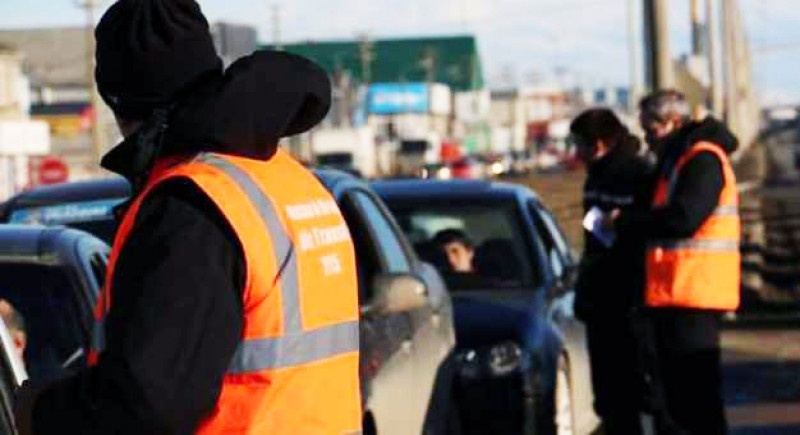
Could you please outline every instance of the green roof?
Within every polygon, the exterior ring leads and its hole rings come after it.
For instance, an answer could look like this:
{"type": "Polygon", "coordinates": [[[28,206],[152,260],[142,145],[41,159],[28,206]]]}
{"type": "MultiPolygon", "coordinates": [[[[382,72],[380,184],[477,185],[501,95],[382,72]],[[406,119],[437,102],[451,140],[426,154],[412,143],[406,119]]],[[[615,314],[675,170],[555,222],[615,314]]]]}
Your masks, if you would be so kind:
{"type": "Polygon", "coordinates": [[[358,40],[352,41],[343,41],[307,42],[282,45],[283,50],[312,59],[332,74],[348,72],[356,81],[400,83],[407,82],[435,82],[447,84],[455,91],[469,91],[483,88],[484,82],[480,57],[478,53],[475,38],[471,36],[453,36],[403,39],[370,40],[366,43],[358,40]],[[362,51],[373,59],[366,66],[363,61],[362,51]]]}

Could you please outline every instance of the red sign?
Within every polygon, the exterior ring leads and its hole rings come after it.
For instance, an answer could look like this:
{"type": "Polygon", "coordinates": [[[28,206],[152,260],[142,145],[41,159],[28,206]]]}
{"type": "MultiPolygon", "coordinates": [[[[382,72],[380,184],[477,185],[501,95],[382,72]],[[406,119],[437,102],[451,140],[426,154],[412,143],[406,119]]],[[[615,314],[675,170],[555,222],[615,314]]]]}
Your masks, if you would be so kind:
{"type": "Polygon", "coordinates": [[[68,180],[69,172],[67,165],[62,160],[50,157],[52,158],[46,158],[41,161],[39,168],[39,184],[52,184],[63,183],[68,180]]]}

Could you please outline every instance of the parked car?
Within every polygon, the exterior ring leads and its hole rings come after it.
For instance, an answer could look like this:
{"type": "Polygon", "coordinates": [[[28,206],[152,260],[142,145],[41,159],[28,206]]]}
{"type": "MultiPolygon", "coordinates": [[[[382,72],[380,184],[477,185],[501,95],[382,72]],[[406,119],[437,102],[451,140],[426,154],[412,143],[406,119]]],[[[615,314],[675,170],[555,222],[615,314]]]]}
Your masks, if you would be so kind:
{"type": "Polygon", "coordinates": [[[92,181],[60,184],[38,188],[21,193],[7,201],[0,212],[0,222],[20,224],[63,225],[88,232],[110,244],[112,243],[116,225],[114,221],[113,208],[126,200],[130,193],[130,186],[125,179],[118,177],[92,181]]]}
{"type": "Polygon", "coordinates": [[[397,180],[376,182],[372,185],[389,207],[422,259],[436,265],[448,285],[454,304],[457,341],[457,405],[462,433],[532,434],[591,433],[600,423],[594,411],[584,327],[573,315],[575,261],[571,250],[555,220],[537,195],[525,187],[482,181],[397,180]],[[436,243],[445,231],[467,234],[473,247],[472,272],[457,272],[436,243]]]}
{"type": "Polygon", "coordinates": [[[418,177],[425,179],[448,179],[452,178],[452,171],[451,167],[444,163],[431,163],[423,166],[419,171],[418,177]]]}
{"type": "Polygon", "coordinates": [[[478,158],[471,156],[466,156],[450,164],[452,178],[463,179],[480,179],[487,175],[486,167],[478,158]]]}
{"type": "Polygon", "coordinates": [[[36,382],[44,382],[60,378],[75,370],[86,366],[91,334],[93,326],[93,309],[103,281],[109,248],[105,243],[85,232],[63,228],[47,228],[39,226],[0,225],[0,299],[9,302],[23,318],[27,337],[27,344],[24,354],[25,365],[32,380],[36,382]]]}
{"type": "MultiPolygon", "coordinates": [[[[361,372],[364,404],[364,434],[443,434],[447,429],[452,388],[455,336],[451,301],[442,278],[434,267],[420,261],[384,204],[363,180],[340,171],[320,169],[313,171],[335,197],[343,212],[354,241],[358,268],[361,309],[361,372]]],[[[6,214],[7,218],[19,222],[47,223],[53,221],[90,230],[109,241],[113,238],[113,206],[127,200],[130,188],[125,180],[118,178],[86,183],[65,184],[25,193],[12,200],[6,214]]]]}
{"type": "Polygon", "coordinates": [[[348,223],[355,245],[360,284],[360,299],[362,303],[362,377],[366,409],[364,434],[445,434],[450,413],[450,397],[453,374],[450,370],[455,342],[451,302],[444,283],[436,269],[420,260],[383,203],[367,184],[351,176],[339,172],[320,170],[315,173],[336,198],[348,223]]]}

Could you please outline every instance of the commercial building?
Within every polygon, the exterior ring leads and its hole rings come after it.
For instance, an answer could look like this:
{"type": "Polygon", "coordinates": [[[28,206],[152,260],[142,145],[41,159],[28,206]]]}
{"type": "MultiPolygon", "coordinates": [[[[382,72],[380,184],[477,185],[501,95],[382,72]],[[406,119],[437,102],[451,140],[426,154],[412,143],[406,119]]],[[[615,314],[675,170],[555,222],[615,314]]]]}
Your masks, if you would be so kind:
{"type": "MultiPolygon", "coordinates": [[[[377,158],[378,172],[397,171],[405,172],[425,161],[438,160],[442,144],[457,142],[468,152],[481,151],[489,148],[489,95],[485,88],[482,65],[475,38],[471,36],[433,37],[397,39],[362,39],[346,41],[313,41],[284,45],[280,49],[312,59],[328,71],[334,84],[334,103],[331,114],[323,128],[357,128],[368,126],[373,130],[378,153],[385,156],[377,158]],[[395,154],[400,157],[392,162],[387,161],[386,154],[395,154]]],[[[295,142],[297,153],[312,159],[315,149],[326,147],[314,146],[312,133],[307,143],[295,142]]]]}

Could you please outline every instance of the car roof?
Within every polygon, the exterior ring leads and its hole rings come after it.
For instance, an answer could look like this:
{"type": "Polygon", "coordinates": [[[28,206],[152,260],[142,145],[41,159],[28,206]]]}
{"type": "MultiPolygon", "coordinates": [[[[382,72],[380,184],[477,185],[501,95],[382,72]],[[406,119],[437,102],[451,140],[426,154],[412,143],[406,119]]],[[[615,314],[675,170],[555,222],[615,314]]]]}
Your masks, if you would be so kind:
{"type": "Polygon", "coordinates": [[[318,168],[311,171],[329,191],[334,192],[338,186],[344,183],[353,183],[366,186],[367,185],[362,179],[344,171],[327,168],[318,168]]]}
{"type": "Polygon", "coordinates": [[[466,199],[473,198],[515,198],[520,196],[531,197],[538,199],[538,195],[530,189],[524,186],[509,183],[480,180],[447,180],[425,179],[398,179],[394,180],[382,180],[371,183],[372,187],[383,197],[396,199],[409,198],[426,198],[430,199],[447,198],[462,198],[466,199]]]}
{"type": "Polygon", "coordinates": [[[41,187],[19,194],[7,202],[5,212],[9,212],[14,209],[37,206],[84,201],[96,199],[117,198],[127,197],[130,193],[130,186],[127,180],[121,177],[59,184],[41,187]]]}
{"type": "MultiPolygon", "coordinates": [[[[67,183],[37,188],[20,194],[3,204],[0,217],[7,221],[11,214],[24,209],[94,201],[98,200],[125,199],[130,195],[130,186],[127,180],[121,177],[115,177],[106,179],[67,183]]],[[[363,179],[343,171],[327,168],[316,168],[311,170],[328,190],[336,194],[338,189],[345,184],[354,184],[367,186],[363,179]]]]}
{"type": "Polygon", "coordinates": [[[56,243],[52,243],[60,238],[68,238],[75,239],[83,237],[93,237],[84,232],[63,227],[47,227],[39,225],[0,224],[0,258],[5,259],[18,257],[22,259],[41,258],[55,254],[56,243]]]}
{"type": "MultiPolygon", "coordinates": [[[[126,197],[130,195],[130,183],[122,177],[114,177],[96,180],[58,184],[49,186],[40,187],[19,194],[8,201],[5,205],[12,207],[53,204],[58,203],[82,201],[94,199],[115,198],[126,197]]],[[[315,168],[311,170],[325,186],[329,188],[343,181],[362,182],[360,178],[343,171],[329,168],[315,168]]]]}

